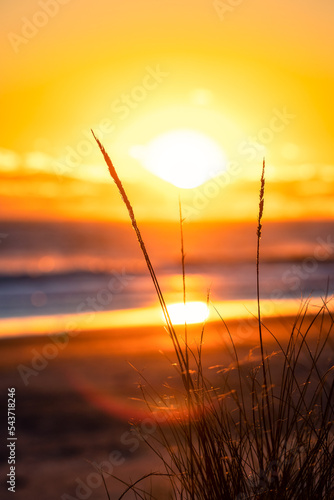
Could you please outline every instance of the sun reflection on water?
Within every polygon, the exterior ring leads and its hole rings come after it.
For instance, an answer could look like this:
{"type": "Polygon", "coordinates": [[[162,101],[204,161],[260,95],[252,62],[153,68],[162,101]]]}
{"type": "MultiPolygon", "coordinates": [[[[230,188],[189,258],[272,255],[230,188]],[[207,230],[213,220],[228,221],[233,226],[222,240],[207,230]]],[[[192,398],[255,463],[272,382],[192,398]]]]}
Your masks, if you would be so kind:
{"type": "Polygon", "coordinates": [[[182,303],[177,303],[167,306],[168,313],[169,313],[171,320],[174,325],[178,325],[186,323],[189,324],[202,323],[208,318],[209,314],[209,310],[207,306],[204,302],[198,301],[182,303]]]}

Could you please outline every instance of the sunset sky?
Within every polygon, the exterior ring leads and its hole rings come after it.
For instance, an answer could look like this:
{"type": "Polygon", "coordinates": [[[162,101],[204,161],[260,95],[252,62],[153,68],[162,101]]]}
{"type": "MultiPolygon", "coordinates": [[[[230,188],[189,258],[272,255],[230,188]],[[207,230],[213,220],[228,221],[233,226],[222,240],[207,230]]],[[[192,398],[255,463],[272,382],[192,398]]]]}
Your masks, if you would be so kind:
{"type": "MultiPolygon", "coordinates": [[[[121,2],[101,0],[93,4],[85,0],[27,0],[23,2],[2,2],[0,8],[2,31],[1,39],[2,69],[0,96],[2,127],[0,142],[1,195],[4,201],[6,218],[122,218],[127,216],[113,194],[102,157],[93,141],[90,130],[94,129],[118,167],[120,176],[128,186],[140,216],[152,219],[152,207],[156,207],[153,217],[177,218],[177,199],[179,192],[191,217],[201,219],[248,218],[250,211],[256,212],[258,182],[263,155],[267,161],[268,198],[267,215],[272,218],[333,217],[334,155],[333,151],[334,123],[333,1],[329,0],[266,1],[262,0],[226,1],[159,1],[121,2]],[[156,175],[154,161],[150,168],[142,159],[152,152],[152,144],[157,138],[180,130],[193,131],[212,141],[220,150],[224,163],[217,184],[180,190],[156,175]],[[109,212],[105,207],[111,196],[109,212]]],[[[157,151],[167,161],[165,171],[174,163],[173,155],[166,158],[166,149],[157,151]]],[[[203,165],[205,180],[214,177],[211,165],[203,165]]],[[[166,145],[167,150],[174,150],[173,142],[166,145]]],[[[194,150],[195,158],[206,152],[194,150]]],[[[176,182],[181,168],[176,167],[176,182]]]]}

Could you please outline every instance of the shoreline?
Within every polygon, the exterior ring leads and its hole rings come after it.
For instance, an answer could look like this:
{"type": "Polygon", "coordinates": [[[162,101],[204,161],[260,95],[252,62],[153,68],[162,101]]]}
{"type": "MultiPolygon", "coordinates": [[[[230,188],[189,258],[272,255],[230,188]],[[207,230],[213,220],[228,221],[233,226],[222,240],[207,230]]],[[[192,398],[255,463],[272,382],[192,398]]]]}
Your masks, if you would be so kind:
{"type": "MultiPolygon", "coordinates": [[[[4,318],[0,318],[0,339],[21,338],[66,333],[77,332],[82,333],[93,331],[103,332],[112,329],[120,329],[154,327],[164,326],[164,321],[159,304],[157,304],[150,307],[146,307],[105,311],[98,311],[94,310],[87,312],[71,314],[44,315],[4,318]]],[[[219,317],[216,311],[226,320],[236,322],[240,320],[244,322],[257,315],[257,303],[255,299],[247,299],[245,300],[234,300],[214,302],[209,308],[210,312],[207,320],[207,324],[219,322],[219,317]]],[[[271,320],[277,317],[290,317],[295,316],[305,300],[292,298],[293,299],[261,299],[261,315],[263,319],[271,320]]],[[[321,307],[323,303],[321,297],[314,297],[309,302],[309,308],[321,307]]]]}

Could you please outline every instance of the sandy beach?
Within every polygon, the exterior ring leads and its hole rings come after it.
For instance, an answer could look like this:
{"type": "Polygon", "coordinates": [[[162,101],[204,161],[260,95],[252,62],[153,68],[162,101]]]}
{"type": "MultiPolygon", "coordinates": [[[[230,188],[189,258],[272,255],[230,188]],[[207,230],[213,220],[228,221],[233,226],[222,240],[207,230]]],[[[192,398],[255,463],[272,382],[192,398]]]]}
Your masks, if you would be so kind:
{"type": "MultiPolygon", "coordinates": [[[[104,462],[107,469],[125,480],[136,480],[143,474],[161,469],[160,465],[139,436],[131,434],[131,421],[144,422],[144,430],[154,433],[153,426],[141,397],[138,385],[142,381],[139,374],[129,363],[136,367],[157,390],[163,390],[163,384],[167,382],[172,387],[178,388],[177,374],[171,364],[173,360],[172,349],[163,326],[156,327],[121,329],[84,333],[72,338],[62,347],[49,337],[44,336],[1,340],[2,363],[1,372],[1,388],[2,408],[6,407],[7,388],[14,387],[16,391],[16,451],[17,455],[16,472],[16,500],[92,498],[102,500],[107,498],[103,485],[91,462],[98,464],[104,462]]],[[[203,349],[204,363],[209,377],[218,385],[221,375],[221,369],[231,367],[232,360],[230,345],[226,331],[221,323],[209,323],[206,329],[203,349]]],[[[237,345],[241,363],[257,362],[258,352],[258,337],[255,325],[237,345]]],[[[266,319],[266,325],[284,343],[294,318],[266,319]]],[[[107,484],[111,500],[117,499],[125,487],[113,478],[107,478],[107,484]]],[[[7,451],[4,445],[1,449],[1,475],[5,476],[8,468],[6,457],[7,451]]],[[[193,325],[189,331],[189,338],[194,338],[197,344],[200,325],[193,325]]],[[[269,353],[277,349],[267,332],[265,340],[269,353]]],[[[229,327],[233,336],[240,326],[236,321],[229,321],[229,327]]],[[[328,362],[334,357],[330,342],[325,356],[328,362]]],[[[163,499],[168,490],[163,488],[158,497],[163,499]]],[[[11,493],[5,490],[3,498],[12,498],[11,493]]],[[[7,427],[2,424],[1,428],[3,433],[7,427]]],[[[3,444],[7,437],[3,434],[3,444]]]]}

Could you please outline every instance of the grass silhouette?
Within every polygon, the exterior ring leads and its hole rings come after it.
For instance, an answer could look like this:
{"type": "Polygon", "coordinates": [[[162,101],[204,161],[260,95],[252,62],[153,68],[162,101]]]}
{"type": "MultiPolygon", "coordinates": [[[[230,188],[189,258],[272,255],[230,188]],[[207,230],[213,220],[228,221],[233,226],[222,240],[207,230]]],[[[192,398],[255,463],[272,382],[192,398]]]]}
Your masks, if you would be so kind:
{"type": "MultiPolygon", "coordinates": [[[[260,364],[254,362],[245,367],[240,361],[237,349],[228,326],[218,312],[231,343],[235,370],[230,367],[223,371],[219,388],[212,384],[205,375],[202,353],[203,326],[200,344],[196,351],[188,344],[186,324],[184,339],[180,338],[173,327],[161,289],[142,237],[129,200],[112,162],[101,143],[93,134],[115,183],[119,190],[128,212],[157,294],[176,356],[176,368],[182,384],[182,393],[178,397],[183,408],[182,414],[170,411],[168,398],[158,393],[145,378],[142,388],[143,397],[154,418],[157,411],[166,417],[163,425],[160,418],[156,420],[157,430],[153,436],[144,438],[163,466],[164,472],[151,472],[128,485],[119,500],[131,491],[137,499],[157,498],[140,485],[142,481],[155,476],[163,476],[169,480],[171,498],[177,500],[298,500],[334,500],[334,384],[333,369],[328,359],[328,345],[334,322],[326,297],[316,313],[310,314],[310,300],[303,301],[285,345],[262,323],[260,293],[260,244],[264,205],[265,161],[262,168],[257,233],[257,318],[260,352],[260,364]],[[275,346],[274,352],[267,353],[263,338],[263,330],[269,333],[275,346]]],[[[186,303],[186,294],[182,212],[180,204],[181,249],[183,284],[183,298],[186,303]]]]}

